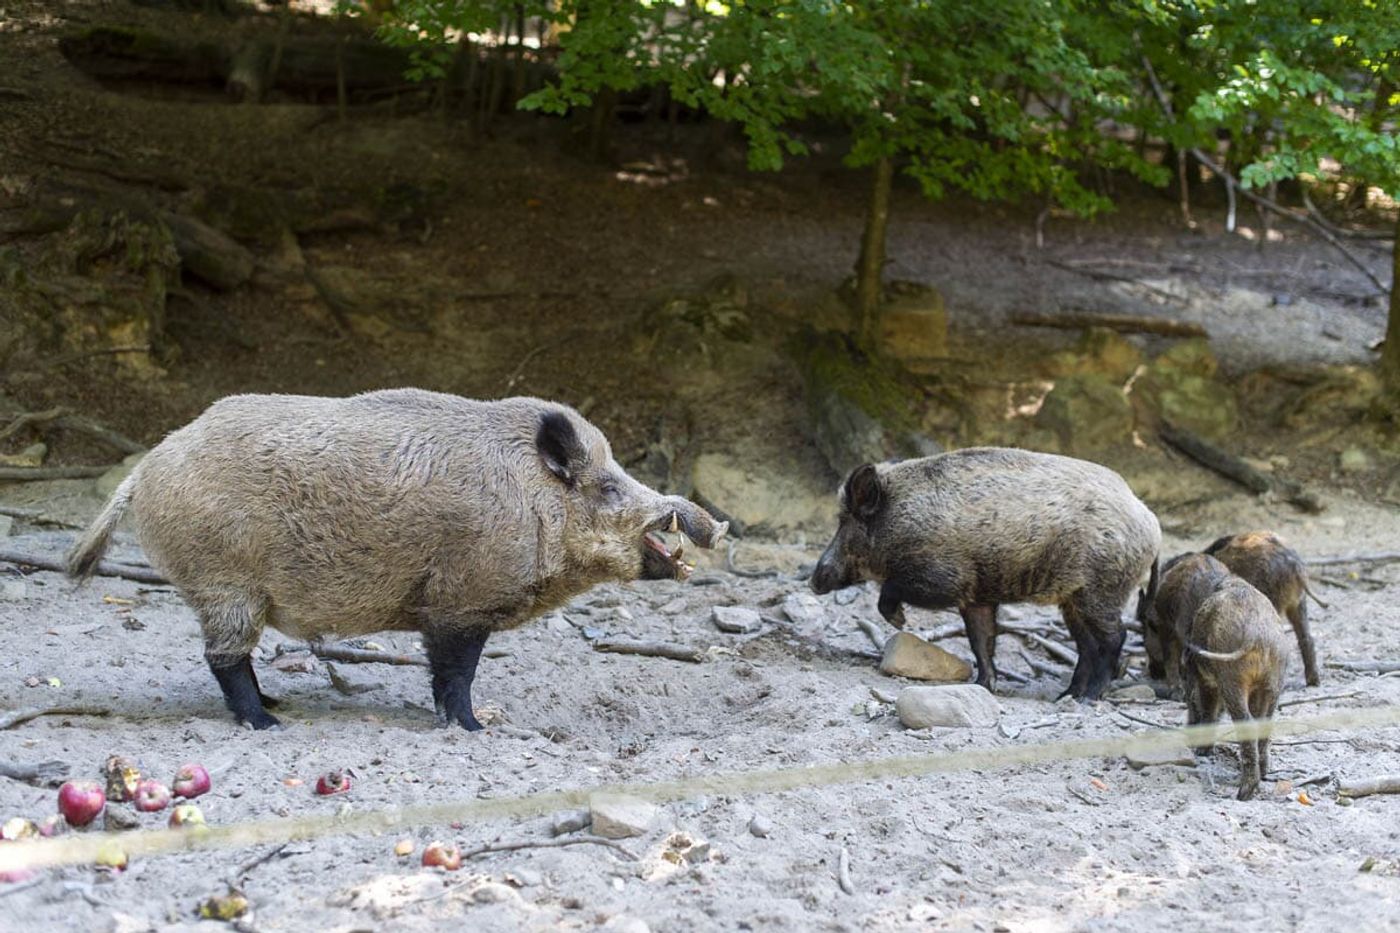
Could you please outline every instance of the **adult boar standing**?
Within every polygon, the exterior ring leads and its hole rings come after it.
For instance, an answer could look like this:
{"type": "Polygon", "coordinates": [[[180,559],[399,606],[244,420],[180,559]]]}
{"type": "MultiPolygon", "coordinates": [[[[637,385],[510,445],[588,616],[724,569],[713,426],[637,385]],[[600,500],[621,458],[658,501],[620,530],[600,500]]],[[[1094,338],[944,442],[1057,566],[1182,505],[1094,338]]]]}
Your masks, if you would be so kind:
{"type": "Polygon", "coordinates": [[[819,595],[867,580],[880,582],[879,612],[890,623],[904,628],[903,604],[929,609],[957,608],[963,616],[977,665],[977,683],[991,690],[995,683],[996,612],[1000,604],[1024,602],[1058,605],[1078,648],[1078,661],[1066,694],[1096,700],[1113,677],[1124,638],[1120,613],[1128,597],[1150,571],[1149,595],[1154,592],[1161,533],[1156,517],[1131,491],[1119,475],[1101,465],[1065,457],[1008,448],[970,448],[928,458],[858,467],[841,488],[839,527],[812,575],[812,587],[819,595]]]}
{"type": "Polygon", "coordinates": [[[519,626],[603,581],[683,577],[686,569],[654,532],[679,530],[704,547],[714,546],[728,528],[686,499],[663,496],[634,480],[615,462],[605,435],[570,407],[526,397],[484,402],[408,388],[337,398],[250,394],[225,398],[149,452],[115,494],[69,556],[69,573],[81,579],[92,572],[122,514],[131,510],[142,547],[200,616],[207,661],[237,719],[259,730],[278,725],[258,687],[250,656],[265,626],[308,640],[399,630],[422,631],[431,669],[438,720],[477,730],[470,690],[488,634],[519,626]]]}

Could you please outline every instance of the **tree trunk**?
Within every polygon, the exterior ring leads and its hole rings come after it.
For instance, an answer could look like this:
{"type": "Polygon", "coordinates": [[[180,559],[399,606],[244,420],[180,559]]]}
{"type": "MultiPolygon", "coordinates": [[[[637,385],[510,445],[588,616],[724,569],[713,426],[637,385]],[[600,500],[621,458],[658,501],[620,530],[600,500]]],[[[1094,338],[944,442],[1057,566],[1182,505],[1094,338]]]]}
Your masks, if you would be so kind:
{"type": "Polygon", "coordinates": [[[871,194],[857,267],[856,310],[859,342],[866,347],[875,347],[879,333],[879,311],[892,179],[892,159],[885,155],[874,164],[871,194]]]}
{"type": "Polygon", "coordinates": [[[1400,217],[1398,217],[1396,228],[1397,238],[1392,249],[1392,283],[1390,293],[1387,329],[1379,366],[1382,383],[1382,404],[1388,417],[1393,421],[1400,422],[1400,217]]]}

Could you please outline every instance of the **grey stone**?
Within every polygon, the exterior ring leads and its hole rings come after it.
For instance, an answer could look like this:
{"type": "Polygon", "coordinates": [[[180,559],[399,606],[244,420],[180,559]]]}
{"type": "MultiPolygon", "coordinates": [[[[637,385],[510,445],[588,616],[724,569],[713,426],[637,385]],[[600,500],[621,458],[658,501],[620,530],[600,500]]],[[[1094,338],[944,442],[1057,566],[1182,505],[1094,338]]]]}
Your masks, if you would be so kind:
{"type": "Polygon", "coordinates": [[[767,838],[772,832],[774,827],[772,821],[761,815],[755,814],[748,823],[748,830],[751,835],[760,838],[767,838]]]}
{"type": "Polygon", "coordinates": [[[723,632],[734,634],[748,634],[756,631],[762,626],[761,618],[756,611],[743,607],[714,606],[712,610],[712,619],[716,628],[723,632]]]}
{"type": "Polygon", "coordinates": [[[1110,700],[1139,700],[1152,701],[1157,699],[1156,692],[1153,687],[1147,684],[1132,684],[1111,691],[1106,698],[1110,700]]]}
{"type": "Polygon", "coordinates": [[[591,819],[589,811],[579,810],[560,813],[555,815],[552,820],[550,829],[551,835],[556,836],[579,831],[589,826],[591,819]]]}
{"type": "Polygon", "coordinates": [[[643,835],[657,818],[658,807],[641,799],[624,795],[600,794],[590,798],[590,812],[593,832],[606,838],[618,839],[643,835]]]}
{"type": "Polygon", "coordinates": [[[1154,766],[1173,765],[1192,766],[1196,763],[1193,753],[1184,746],[1174,748],[1159,748],[1137,751],[1129,751],[1125,757],[1129,766],[1136,770],[1140,770],[1154,766]]]}
{"type": "Polygon", "coordinates": [[[896,703],[896,710],[902,724],[911,729],[935,727],[989,727],[997,725],[1001,710],[998,701],[986,689],[974,684],[959,684],[955,685],[909,687],[901,692],[896,703]]]}
{"type": "Polygon", "coordinates": [[[962,684],[968,680],[972,672],[971,666],[961,658],[908,632],[898,632],[886,642],[879,670],[889,676],[899,676],[934,682],[962,684]]]}
{"type": "Polygon", "coordinates": [[[1372,467],[1372,460],[1365,450],[1356,446],[1351,446],[1342,451],[1339,458],[1339,465],[1342,472],[1346,474],[1353,474],[1369,471],[1372,467]]]}
{"type": "Polygon", "coordinates": [[[827,620],[826,610],[820,599],[811,593],[803,591],[794,591],[785,597],[782,604],[783,613],[794,625],[805,626],[820,626],[825,624],[827,620]]]}
{"type": "Polygon", "coordinates": [[[145,453],[136,453],[128,456],[118,465],[114,467],[95,480],[95,488],[98,495],[104,499],[109,498],[116,489],[130,474],[143,457],[145,453]]]}
{"type": "Polygon", "coordinates": [[[25,581],[12,579],[0,581],[0,600],[9,601],[16,601],[25,599],[27,595],[27,585],[25,581]]]}

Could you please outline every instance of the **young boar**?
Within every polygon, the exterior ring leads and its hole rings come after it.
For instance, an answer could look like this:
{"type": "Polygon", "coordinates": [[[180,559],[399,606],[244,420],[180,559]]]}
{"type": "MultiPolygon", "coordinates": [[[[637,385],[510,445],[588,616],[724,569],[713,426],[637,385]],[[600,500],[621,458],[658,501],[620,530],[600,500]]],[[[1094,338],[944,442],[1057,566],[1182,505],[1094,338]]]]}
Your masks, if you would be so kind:
{"type": "Polygon", "coordinates": [[[1223,537],[1212,543],[1204,552],[1215,557],[1235,574],[1252,584],[1270,600],[1279,614],[1287,618],[1294,632],[1302,658],[1306,683],[1311,687],[1321,682],[1314,646],[1308,622],[1306,597],[1311,597],[1321,606],[1326,606],[1308,587],[1306,566],[1300,556],[1272,532],[1257,531],[1223,537]]]}
{"type": "Polygon", "coordinates": [[[1147,651],[1149,675],[1174,687],[1181,686],[1180,662],[1186,636],[1196,612],[1203,600],[1214,593],[1220,581],[1231,574],[1229,569],[1215,558],[1203,554],[1187,553],[1176,556],[1162,566],[1159,584],[1154,599],[1148,599],[1145,593],[1140,594],[1136,616],[1142,625],[1145,645],[1147,651]]]}
{"type": "Polygon", "coordinates": [[[839,526],[812,575],[812,589],[819,595],[870,579],[881,583],[878,610],[893,626],[904,627],[903,603],[927,609],[958,608],[964,619],[977,665],[977,683],[990,690],[995,686],[994,653],[997,609],[1001,603],[1029,602],[1058,605],[1078,647],[1078,663],[1065,693],[1085,699],[1097,699],[1113,677],[1124,636],[1119,610],[1158,557],[1161,535],[1157,519],[1115,472],[1086,461],[1014,449],[974,447],[924,459],[858,467],[841,488],[839,526]]]}
{"type": "Polygon", "coordinates": [[[526,397],[487,402],[403,388],[341,398],[242,395],[225,398],[148,452],[69,555],[69,574],[88,577],[123,513],[131,510],[141,545],[199,615],[208,663],[236,719],[259,730],[279,725],[260,692],[249,656],[266,625],[299,639],[339,638],[387,630],[422,631],[439,721],[477,730],[470,690],[488,634],[519,626],[602,581],[684,577],[688,570],[654,532],[679,530],[701,546],[714,547],[728,528],[686,499],[663,496],[634,480],[615,462],[605,435],[570,407],[526,397]]]}
{"type": "MultiPolygon", "coordinates": [[[[1219,719],[1222,704],[1237,725],[1256,719],[1272,719],[1276,711],[1288,650],[1276,610],[1267,598],[1252,585],[1235,575],[1219,577],[1213,594],[1204,599],[1191,622],[1182,661],[1189,725],[1213,723],[1219,719]]],[[[1241,800],[1252,798],[1269,766],[1269,738],[1240,741],[1241,778],[1237,797],[1241,800]]],[[[1210,754],[1212,746],[1197,747],[1197,755],[1210,754]]]]}

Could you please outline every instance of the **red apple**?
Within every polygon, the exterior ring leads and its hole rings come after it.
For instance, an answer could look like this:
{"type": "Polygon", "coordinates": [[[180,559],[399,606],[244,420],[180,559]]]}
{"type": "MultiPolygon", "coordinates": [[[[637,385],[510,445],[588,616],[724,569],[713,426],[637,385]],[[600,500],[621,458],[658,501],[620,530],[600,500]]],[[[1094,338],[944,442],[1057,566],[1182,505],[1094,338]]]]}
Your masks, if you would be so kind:
{"type": "Polygon", "coordinates": [[[199,807],[193,804],[179,804],[174,808],[169,819],[169,826],[182,828],[201,825],[205,825],[205,819],[199,807]]]}
{"type": "Polygon", "coordinates": [[[176,797],[195,798],[209,791],[211,784],[209,773],[202,765],[195,763],[184,764],[178,771],[170,788],[176,797]]]}
{"type": "Polygon", "coordinates": [[[92,822],[104,809],[106,800],[103,790],[95,781],[68,781],[61,786],[58,796],[58,808],[68,823],[74,826],[85,826],[92,822]]]}
{"type": "Polygon", "coordinates": [[[154,812],[162,810],[169,805],[171,798],[170,791],[158,781],[147,779],[141,781],[137,786],[134,805],[136,810],[142,812],[154,812]]]}
{"type": "Polygon", "coordinates": [[[350,778],[341,771],[333,771],[319,777],[316,784],[315,791],[318,795],[332,795],[347,792],[351,786],[350,778]]]}
{"type": "Polygon", "coordinates": [[[422,858],[422,865],[428,867],[437,866],[449,871],[457,871],[461,865],[461,854],[457,846],[445,844],[439,841],[434,841],[425,848],[422,858]]]}
{"type": "Polygon", "coordinates": [[[122,756],[112,755],[105,763],[102,773],[106,780],[106,798],[115,802],[125,802],[134,800],[136,789],[141,779],[140,770],[135,762],[122,756]]]}
{"type": "Polygon", "coordinates": [[[33,838],[39,834],[39,828],[32,821],[22,817],[15,817],[5,822],[0,828],[0,839],[8,841],[15,841],[33,838]]]}

